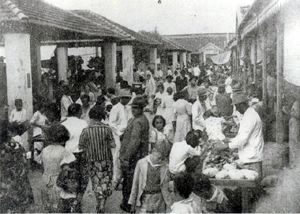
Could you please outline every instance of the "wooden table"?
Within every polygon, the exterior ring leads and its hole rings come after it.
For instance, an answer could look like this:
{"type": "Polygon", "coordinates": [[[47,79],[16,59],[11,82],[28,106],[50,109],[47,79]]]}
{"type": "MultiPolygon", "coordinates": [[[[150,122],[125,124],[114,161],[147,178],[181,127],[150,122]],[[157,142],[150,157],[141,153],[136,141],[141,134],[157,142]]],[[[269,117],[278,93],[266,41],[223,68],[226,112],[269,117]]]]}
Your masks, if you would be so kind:
{"type": "Polygon", "coordinates": [[[251,213],[255,210],[252,210],[256,207],[254,205],[250,203],[250,193],[251,189],[257,187],[258,183],[257,181],[252,181],[244,179],[239,180],[227,179],[210,179],[211,183],[217,186],[223,186],[234,187],[241,187],[242,189],[242,212],[245,213],[251,213]]]}

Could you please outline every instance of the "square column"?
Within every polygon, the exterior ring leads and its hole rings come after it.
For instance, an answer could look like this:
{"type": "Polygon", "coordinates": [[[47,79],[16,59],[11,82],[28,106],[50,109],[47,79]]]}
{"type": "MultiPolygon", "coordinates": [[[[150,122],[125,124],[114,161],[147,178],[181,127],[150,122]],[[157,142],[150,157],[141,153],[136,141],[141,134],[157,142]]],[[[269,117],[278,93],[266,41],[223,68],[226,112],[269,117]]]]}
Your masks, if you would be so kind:
{"type": "Polygon", "coordinates": [[[172,67],[173,71],[172,69],[173,72],[176,70],[178,61],[178,56],[177,52],[172,52],[172,67]]]}
{"type": "Polygon", "coordinates": [[[40,42],[35,38],[31,37],[30,43],[31,55],[31,66],[32,78],[32,82],[33,94],[39,90],[41,82],[41,53],[40,42]]]}
{"type": "Polygon", "coordinates": [[[106,42],[108,43],[104,43],[104,47],[105,65],[105,79],[106,87],[115,87],[116,71],[116,60],[117,62],[116,55],[116,43],[112,43],[106,42]]]}
{"type": "Polygon", "coordinates": [[[150,64],[151,68],[153,68],[156,72],[157,68],[157,48],[151,48],[150,51],[150,64]]]}
{"type": "Polygon", "coordinates": [[[68,82],[67,76],[68,66],[68,47],[65,45],[61,45],[57,47],[57,51],[58,69],[58,81],[64,80],[64,81],[68,82]]]}
{"type": "Polygon", "coordinates": [[[9,108],[9,115],[14,107],[14,103],[15,99],[22,99],[23,103],[23,107],[27,112],[27,119],[31,118],[33,113],[32,85],[31,68],[30,45],[30,34],[8,33],[10,34],[4,34],[5,45],[6,61],[7,83],[7,96],[9,108]]]}
{"type": "Polygon", "coordinates": [[[187,53],[187,62],[190,63],[191,63],[191,53],[187,53]]]}
{"type": "Polygon", "coordinates": [[[133,58],[133,47],[129,45],[125,45],[123,46],[122,47],[122,65],[123,79],[127,81],[129,85],[132,85],[133,81],[133,63],[134,65],[133,58]]]}
{"type": "Polygon", "coordinates": [[[180,64],[182,68],[186,67],[187,65],[186,60],[186,56],[187,56],[186,52],[181,52],[180,55],[180,64]]]}

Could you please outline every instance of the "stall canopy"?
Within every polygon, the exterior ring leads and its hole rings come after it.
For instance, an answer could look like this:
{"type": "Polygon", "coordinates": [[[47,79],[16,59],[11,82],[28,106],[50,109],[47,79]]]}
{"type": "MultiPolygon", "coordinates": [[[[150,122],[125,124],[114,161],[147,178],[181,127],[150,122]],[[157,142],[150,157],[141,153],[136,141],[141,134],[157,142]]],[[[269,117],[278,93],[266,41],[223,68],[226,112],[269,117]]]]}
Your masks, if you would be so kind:
{"type": "Polygon", "coordinates": [[[214,64],[219,64],[217,65],[224,64],[225,64],[229,62],[231,54],[231,51],[226,51],[228,52],[224,52],[224,53],[213,56],[211,58],[214,64]]]}

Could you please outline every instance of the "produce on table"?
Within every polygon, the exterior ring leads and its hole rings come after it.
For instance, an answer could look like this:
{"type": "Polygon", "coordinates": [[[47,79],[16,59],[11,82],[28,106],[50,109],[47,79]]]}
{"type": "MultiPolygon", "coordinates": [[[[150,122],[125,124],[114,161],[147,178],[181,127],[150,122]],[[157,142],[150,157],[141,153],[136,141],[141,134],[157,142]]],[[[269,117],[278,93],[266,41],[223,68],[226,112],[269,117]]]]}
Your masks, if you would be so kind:
{"type": "Polygon", "coordinates": [[[207,175],[209,177],[215,177],[216,175],[219,171],[217,168],[206,168],[203,172],[203,174],[207,175]]]}

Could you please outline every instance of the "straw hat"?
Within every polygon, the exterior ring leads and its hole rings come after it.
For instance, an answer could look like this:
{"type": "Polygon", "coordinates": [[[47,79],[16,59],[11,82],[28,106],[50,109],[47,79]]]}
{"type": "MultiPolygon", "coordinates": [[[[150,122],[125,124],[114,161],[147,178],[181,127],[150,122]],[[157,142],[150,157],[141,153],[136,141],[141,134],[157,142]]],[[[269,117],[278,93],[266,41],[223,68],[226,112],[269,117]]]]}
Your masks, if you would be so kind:
{"type": "Polygon", "coordinates": [[[233,93],[232,101],[232,105],[234,105],[246,102],[247,104],[248,100],[247,96],[243,93],[233,93]]]}
{"type": "Polygon", "coordinates": [[[132,97],[131,92],[129,89],[121,89],[119,94],[119,98],[124,97],[132,98],[130,97],[132,97]]]}
{"type": "Polygon", "coordinates": [[[146,106],[147,104],[145,98],[142,96],[136,96],[133,100],[131,106],[135,106],[142,107],[142,108],[146,106]]]}

